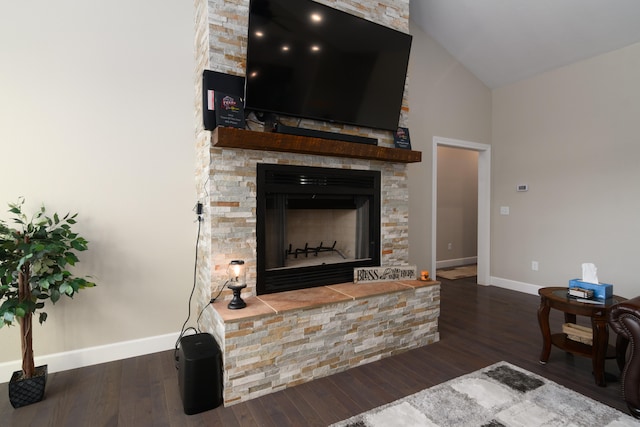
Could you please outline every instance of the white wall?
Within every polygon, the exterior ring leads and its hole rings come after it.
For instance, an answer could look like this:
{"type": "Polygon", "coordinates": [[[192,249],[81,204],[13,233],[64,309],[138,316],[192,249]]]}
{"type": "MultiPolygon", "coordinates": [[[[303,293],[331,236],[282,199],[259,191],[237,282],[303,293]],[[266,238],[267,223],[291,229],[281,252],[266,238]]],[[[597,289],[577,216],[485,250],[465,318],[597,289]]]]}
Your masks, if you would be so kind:
{"type": "MultiPolygon", "coordinates": [[[[159,336],[165,344],[174,341],[187,314],[187,303],[192,282],[196,226],[192,209],[195,203],[194,169],[193,2],[124,1],[88,2],[73,0],[0,2],[0,199],[0,215],[7,219],[6,204],[24,195],[31,209],[43,202],[52,211],[79,211],[79,230],[90,242],[88,252],[82,253],[77,273],[93,275],[99,286],[48,308],[49,320],[35,329],[36,364],[42,356],[99,346],[93,353],[126,357],[127,341],[159,336]]],[[[11,362],[20,359],[18,327],[0,330],[0,368],[19,368],[11,362]]],[[[153,351],[156,344],[143,340],[136,351],[153,351]]],[[[77,365],[92,362],[75,354],[77,365]]],[[[4,371],[0,373],[0,383],[5,380],[4,371]]]]}
{"type": "Polygon", "coordinates": [[[431,231],[432,145],[434,136],[449,138],[487,144],[491,144],[491,91],[416,25],[410,21],[410,29],[413,39],[409,70],[409,126],[412,149],[422,151],[422,162],[409,165],[409,202],[410,206],[409,223],[410,263],[418,266],[418,270],[427,270],[431,268],[431,231]]]}
{"type": "Polygon", "coordinates": [[[527,283],[539,286],[567,286],[568,279],[581,276],[581,262],[593,262],[597,265],[600,281],[614,284],[614,293],[626,297],[640,295],[636,268],[640,230],[640,85],[640,43],[631,46],[559,69],[497,90],[493,91],[492,234],[491,275],[502,280],[527,283]],[[516,193],[516,184],[529,184],[529,192],[516,193]],[[499,206],[510,206],[510,216],[499,215],[499,206]],[[531,271],[531,261],[539,261],[539,271],[531,271]]]}

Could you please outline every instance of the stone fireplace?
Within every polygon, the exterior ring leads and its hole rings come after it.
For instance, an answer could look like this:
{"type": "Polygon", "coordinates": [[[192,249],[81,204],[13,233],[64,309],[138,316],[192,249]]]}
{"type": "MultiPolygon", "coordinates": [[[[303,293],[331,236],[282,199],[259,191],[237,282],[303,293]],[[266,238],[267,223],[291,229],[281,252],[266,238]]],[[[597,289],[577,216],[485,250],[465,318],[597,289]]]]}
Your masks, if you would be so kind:
{"type": "MultiPolygon", "coordinates": [[[[201,242],[206,241],[200,265],[199,276],[204,294],[213,293],[225,279],[226,266],[231,259],[244,259],[247,266],[248,294],[256,296],[257,270],[257,242],[256,219],[257,164],[262,163],[352,170],[377,171],[381,175],[379,261],[385,265],[407,264],[408,258],[408,190],[406,181],[407,163],[388,161],[388,157],[316,155],[305,152],[278,151],[277,147],[260,150],[249,150],[212,143],[212,132],[204,130],[202,122],[202,100],[196,95],[195,109],[196,125],[196,184],[198,197],[204,204],[206,217],[201,242]]],[[[196,0],[196,32],[195,36],[196,68],[194,76],[197,94],[202,94],[202,72],[206,69],[241,76],[245,74],[246,50],[249,0],[196,0]]],[[[353,0],[320,0],[319,2],[381,24],[406,32],[409,26],[409,0],[384,0],[370,3],[353,0]]],[[[364,145],[370,149],[394,147],[392,132],[302,119],[299,126],[374,138],[378,140],[378,147],[370,147],[365,144],[350,144],[356,146],[364,145]]],[[[406,126],[408,107],[408,83],[406,83],[400,125],[406,126]]],[[[295,125],[300,120],[281,117],[283,124],[295,125]]],[[[262,131],[260,124],[248,123],[252,130],[262,131]]]]}
{"type": "MultiPolygon", "coordinates": [[[[438,341],[439,287],[437,282],[402,281],[362,284],[351,284],[354,265],[406,265],[408,261],[408,206],[407,163],[420,161],[420,152],[394,149],[391,132],[303,120],[304,127],[371,137],[378,140],[378,146],[268,133],[252,123],[249,130],[218,128],[213,133],[202,129],[202,103],[197,100],[195,107],[197,120],[196,139],[196,184],[199,198],[205,206],[198,254],[197,289],[198,312],[204,309],[198,325],[202,331],[212,333],[222,348],[224,368],[224,404],[230,405],[395,354],[401,351],[438,341]],[[262,184],[259,165],[277,165],[285,169],[310,168],[327,171],[331,174],[375,177],[375,190],[328,193],[296,191],[285,198],[289,206],[285,216],[291,227],[262,227],[268,222],[282,222],[278,197],[259,202],[259,188],[262,184]],[[248,305],[244,310],[228,310],[226,306],[232,292],[224,288],[227,266],[232,259],[243,259],[247,268],[247,286],[242,295],[248,305]],[[338,266],[342,278],[313,283],[313,279],[298,280],[305,271],[325,270],[328,265],[338,266]],[[302,269],[292,274],[280,292],[263,291],[269,275],[282,276],[291,266],[302,269]],[[220,290],[222,296],[210,307],[204,307],[220,290]],[[268,241],[275,244],[274,254],[261,245],[268,241]],[[313,233],[299,224],[314,221],[313,233]],[[329,234],[322,231],[327,223],[332,223],[329,234]],[[312,264],[294,266],[295,262],[312,264]]],[[[202,70],[206,69],[244,76],[248,0],[196,0],[196,92],[200,95],[202,70]]],[[[368,3],[355,0],[322,0],[325,4],[408,33],[409,0],[384,0],[368,3]]],[[[400,124],[406,127],[407,91],[406,87],[400,124]]]]}

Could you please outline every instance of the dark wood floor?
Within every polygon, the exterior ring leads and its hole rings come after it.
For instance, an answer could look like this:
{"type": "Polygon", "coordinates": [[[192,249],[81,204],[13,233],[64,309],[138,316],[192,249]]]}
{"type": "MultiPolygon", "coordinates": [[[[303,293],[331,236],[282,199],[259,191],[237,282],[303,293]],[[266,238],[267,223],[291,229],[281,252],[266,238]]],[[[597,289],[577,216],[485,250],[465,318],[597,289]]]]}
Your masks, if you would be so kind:
{"type": "MultiPolygon", "coordinates": [[[[170,351],[84,368],[51,374],[48,381],[45,401],[14,410],[8,400],[6,383],[0,385],[0,426],[318,426],[324,426],[499,361],[504,360],[541,375],[587,396],[624,411],[626,407],[620,396],[619,383],[611,383],[606,387],[595,386],[589,360],[572,356],[553,348],[548,365],[539,365],[541,338],[537,322],[538,297],[494,287],[477,286],[471,278],[453,281],[443,280],[441,293],[440,342],[250,401],[189,416],[184,414],[177,383],[177,372],[170,351]]],[[[552,311],[552,325],[560,328],[562,315],[552,311]]],[[[607,361],[607,371],[618,375],[614,361],[607,361]]]]}

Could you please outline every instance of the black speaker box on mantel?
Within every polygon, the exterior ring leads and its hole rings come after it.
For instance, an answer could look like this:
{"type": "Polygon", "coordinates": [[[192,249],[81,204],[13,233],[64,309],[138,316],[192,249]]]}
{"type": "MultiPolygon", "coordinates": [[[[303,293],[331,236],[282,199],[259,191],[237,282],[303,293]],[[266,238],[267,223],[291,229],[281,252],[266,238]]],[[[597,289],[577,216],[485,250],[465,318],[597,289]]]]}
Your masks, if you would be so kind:
{"type": "Polygon", "coordinates": [[[220,348],[213,336],[207,333],[199,333],[181,338],[178,356],[178,381],[185,414],[191,415],[213,409],[221,405],[223,401],[222,368],[222,356],[220,348]]]}
{"type": "Polygon", "coordinates": [[[233,95],[244,99],[244,94],[245,78],[241,76],[236,76],[204,69],[203,74],[202,103],[203,101],[203,122],[205,130],[213,130],[217,127],[215,112],[213,108],[211,96],[212,92],[219,91],[229,95],[233,95]]]}

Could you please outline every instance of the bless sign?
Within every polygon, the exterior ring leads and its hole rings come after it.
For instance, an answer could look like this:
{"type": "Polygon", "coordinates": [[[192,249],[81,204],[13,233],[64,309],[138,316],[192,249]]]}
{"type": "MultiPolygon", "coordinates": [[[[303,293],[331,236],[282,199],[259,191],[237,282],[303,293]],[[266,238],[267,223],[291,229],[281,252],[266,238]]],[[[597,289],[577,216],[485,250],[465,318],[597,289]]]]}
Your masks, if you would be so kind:
{"type": "Polygon", "coordinates": [[[398,281],[396,280],[416,280],[416,266],[399,266],[397,267],[367,267],[354,269],[354,283],[367,282],[398,281]]]}

